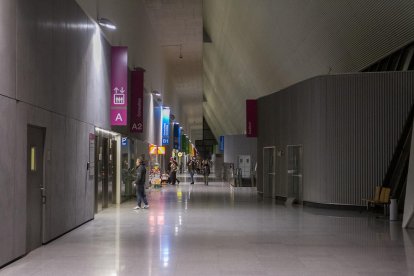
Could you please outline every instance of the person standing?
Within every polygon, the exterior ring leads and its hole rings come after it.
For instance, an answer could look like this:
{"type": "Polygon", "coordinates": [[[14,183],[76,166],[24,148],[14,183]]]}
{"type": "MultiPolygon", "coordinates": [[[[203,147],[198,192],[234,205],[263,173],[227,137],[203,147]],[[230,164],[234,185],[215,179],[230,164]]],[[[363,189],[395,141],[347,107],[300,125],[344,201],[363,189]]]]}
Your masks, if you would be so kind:
{"type": "Polygon", "coordinates": [[[175,165],[175,182],[176,180],[177,184],[180,184],[180,181],[177,177],[177,173],[179,169],[179,165],[176,159],[176,157],[174,157],[173,161],[175,165]]]}
{"type": "Polygon", "coordinates": [[[204,184],[207,185],[208,185],[208,179],[210,172],[210,165],[208,160],[206,159],[202,161],[202,167],[204,179],[204,184]]]}
{"type": "Polygon", "coordinates": [[[196,165],[195,158],[194,155],[187,163],[188,171],[190,175],[191,180],[191,184],[194,184],[194,174],[196,169],[196,165]]]}
{"type": "Polygon", "coordinates": [[[178,181],[176,176],[178,168],[178,163],[172,158],[171,157],[170,166],[170,177],[171,185],[175,185],[177,181],[178,183],[176,184],[179,184],[179,181],[178,181]]]}
{"type": "Polygon", "coordinates": [[[136,162],[137,168],[137,174],[135,184],[136,188],[137,202],[137,206],[133,208],[136,210],[141,208],[141,202],[143,201],[144,205],[143,207],[144,209],[148,209],[149,207],[145,192],[145,188],[146,170],[144,163],[143,165],[143,160],[139,157],[136,162]]]}

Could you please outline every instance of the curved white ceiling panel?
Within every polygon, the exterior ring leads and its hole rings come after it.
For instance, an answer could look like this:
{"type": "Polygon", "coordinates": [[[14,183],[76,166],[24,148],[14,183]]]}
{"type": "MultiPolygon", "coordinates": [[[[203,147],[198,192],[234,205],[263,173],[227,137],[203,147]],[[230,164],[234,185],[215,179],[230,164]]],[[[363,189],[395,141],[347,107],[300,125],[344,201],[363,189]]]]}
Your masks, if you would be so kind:
{"type": "Polygon", "coordinates": [[[203,7],[204,27],[212,39],[212,43],[205,43],[203,50],[204,81],[203,86],[205,96],[204,111],[206,119],[216,136],[226,134],[245,133],[245,99],[256,98],[272,93],[302,80],[321,74],[352,72],[358,71],[393,51],[414,40],[414,1],[408,0],[391,1],[385,0],[278,0],[262,0],[258,1],[248,0],[204,0],[203,7]]]}

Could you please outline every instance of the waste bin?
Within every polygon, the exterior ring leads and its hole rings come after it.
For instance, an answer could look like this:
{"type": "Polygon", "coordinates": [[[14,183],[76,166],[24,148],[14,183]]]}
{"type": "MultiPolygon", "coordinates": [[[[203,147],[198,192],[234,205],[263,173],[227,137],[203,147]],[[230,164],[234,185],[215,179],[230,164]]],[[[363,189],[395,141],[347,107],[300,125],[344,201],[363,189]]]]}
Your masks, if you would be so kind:
{"type": "Polygon", "coordinates": [[[398,208],[397,199],[391,199],[390,202],[390,213],[389,217],[390,221],[394,221],[398,220],[398,208]]]}

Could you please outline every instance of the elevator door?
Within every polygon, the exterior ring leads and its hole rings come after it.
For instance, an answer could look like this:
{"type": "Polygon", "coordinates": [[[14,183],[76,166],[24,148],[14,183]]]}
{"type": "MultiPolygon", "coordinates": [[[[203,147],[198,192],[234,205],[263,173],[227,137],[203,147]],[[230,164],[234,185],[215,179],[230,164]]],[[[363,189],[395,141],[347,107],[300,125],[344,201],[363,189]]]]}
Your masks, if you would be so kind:
{"type": "Polygon", "coordinates": [[[269,197],[274,198],[275,196],[276,181],[275,160],[275,147],[264,147],[263,150],[263,192],[265,197],[269,197]]]}
{"type": "Polygon", "coordinates": [[[101,177],[102,185],[102,208],[108,208],[109,198],[109,191],[108,187],[109,181],[109,159],[108,148],[109,146],[108,142],[108,138],[103,137],[102,140],[102,160],[100,168],[101,170],[100,175],[101,173],[102,179],[101,177]]]}
{"type": "Polygon", "coordinates": [[[303,150],[302,145],[287,145],[288,169],[288,181],[287,185],[288,197],[289,198],[293,199],[293,201],[298,203],[302,203],[303,184],[302,173],[302,160],[303,150]]]}
{"type": "Polygon", "coordinates": [[[96,137],[95,174],[95,214],[110,206],[111,204],[116,202],[116,141],[108,138],[97,135],[96,137]]]}
{"type": "Polygon", "coordinates": [[[43,179],[43,161],[45,129],[43,128],[32,126],[28,126],[27,133],[27,188],[26,223],[26,252],[29,252],[42,245],[43,205],[43,200],[45,199],[43,179]]]}
{"type": "Polygon", "coordinates": [[[111,177],[111,186],[110,201],[112,204],[116,204],[116,188],[117,164],[117,142],[115,139],[111,139],[110,146],[111,144],[110,155],[110,166],[109,166],[111,177]]]}
{"type": "Polygon", "coordinates": [[[107,199],[105,199],[106,203],[106,207],[116,203],[116,148],[117,142],[113,139],[109,139],[108,142],[107,161],[108,165],[107,166],[108,179],[107,190],[108,188],[107,195],[107,199]]]}

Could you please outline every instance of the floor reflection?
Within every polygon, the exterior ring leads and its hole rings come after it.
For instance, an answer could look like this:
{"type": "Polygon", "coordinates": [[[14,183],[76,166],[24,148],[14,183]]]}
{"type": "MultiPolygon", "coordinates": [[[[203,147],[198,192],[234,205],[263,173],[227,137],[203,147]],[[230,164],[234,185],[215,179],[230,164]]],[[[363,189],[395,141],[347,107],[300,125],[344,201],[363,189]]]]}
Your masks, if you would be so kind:
{"type": "Polygon", "coordinates": [[[400,222],[390,222],[371,213],[329,210],[279,204],[273,200],[261,199],[253,188],[231,188],[226,183],[211,181],[208,187],[199,182],[192,186],[183,181],[177,186],[168,186],[161,189],[148,191],[150,210],[132,210],[136,203],[132,200],[117,208],[109,208],[97,215],[95,220],[42,247],[0,271],[0,275],[96,275],[286,275],[414,275],[414,230],[403,230],[400,222]]]}

